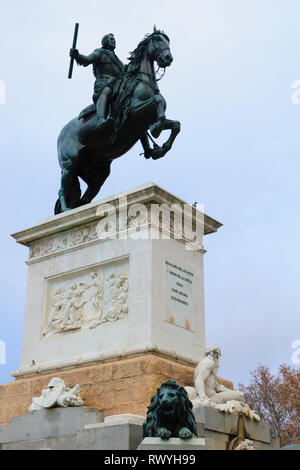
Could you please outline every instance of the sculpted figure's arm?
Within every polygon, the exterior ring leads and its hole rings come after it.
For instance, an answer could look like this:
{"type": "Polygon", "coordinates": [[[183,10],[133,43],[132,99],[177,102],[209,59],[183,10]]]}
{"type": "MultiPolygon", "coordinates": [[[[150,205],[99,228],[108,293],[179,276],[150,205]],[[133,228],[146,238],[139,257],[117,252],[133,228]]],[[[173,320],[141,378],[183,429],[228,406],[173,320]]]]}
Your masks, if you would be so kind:
{"type": "Polygon", "coordinates": [[[218,393],[222,392],[229,391],[229,389],[225,387],[226,386],[220,384],[217,380],[216,378],[215,385],[215,391],[218,393]]]}
{"type": "Polygon", "coordinates": [[[201,399],[208,399],[207,394],[206,396],[205,383],[206,381],[209,377],[211,373],[211,368],[208,360],[206,358],[200,362],[196,368],[194,376],[195,388],[198,394],[201,399]]]}
{"type": "Polygon", "coordinates": [[[223,385],[218,382],[217,377],[218,370],[219,368],[217,363],[213,369],[212,369],[211,373],[211,377],[213,385],[214,391],[217,393],[228,391],[228,389],[223,385]]]}
{"type": "Polygon", "coordinates": [[[78,53],[80,52],[76,49],[71,49],[70,52],[70,57],[75,59],[78,65],[81,65],[85,67],[96,62],[101,60],[101,50],[97,49],[89,55],[85,56],[85,55],[78,53]]]}

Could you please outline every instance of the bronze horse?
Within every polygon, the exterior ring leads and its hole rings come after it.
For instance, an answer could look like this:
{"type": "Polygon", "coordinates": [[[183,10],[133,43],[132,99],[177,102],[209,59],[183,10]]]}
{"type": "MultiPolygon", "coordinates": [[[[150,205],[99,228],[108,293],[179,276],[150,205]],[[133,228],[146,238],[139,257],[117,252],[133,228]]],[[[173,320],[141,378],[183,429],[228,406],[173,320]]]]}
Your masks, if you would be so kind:
{"type": "Polygon", "coordinates": [[[111,103],[111,114],[115,120],[115,128],[114,132],[96,131],[96,116],[95,112],[83,119],[75,118],[62,129],[58,139],[58,156],[61,169],[61,186],[59,192],[59,198],[55,206],[55,214],[90,203],[97,194],[110,173],[110,167],[112,160],[124,155],[140,139],[143,146],[145,158],[157,159],[162,157],[170,150],[175,139],[180,130],[180,122],[166,119],[165,113],[166,107],[165,100],[159,91],[154,66],[155,61],[162,69],[170,66],[173,60],[169,45],[169,39],[164,32],[155,30],[152,34],[147,35],[144,39],[132,53],[124,73],[116,83],[111,103]],[[153,137],[157,138],[163,130],[170,129],[171,133],[168,139],[161,147],[156,145],[151,149],[147,132],[149,128],[153,137]],[[87,184],[87,188],[82,198],[80,188],[79,177],[87,184]]]}

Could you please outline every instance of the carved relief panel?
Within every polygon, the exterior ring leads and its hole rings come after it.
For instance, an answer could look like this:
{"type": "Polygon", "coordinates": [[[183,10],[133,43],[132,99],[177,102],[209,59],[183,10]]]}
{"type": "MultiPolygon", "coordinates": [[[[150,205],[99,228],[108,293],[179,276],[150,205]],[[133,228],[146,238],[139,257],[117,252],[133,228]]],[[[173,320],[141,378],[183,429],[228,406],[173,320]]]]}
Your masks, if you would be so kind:
{"type": "Polygon", "coordinates": [[[44,308],[43,327],[42,332],[43,336],[84,328],[95,328],[104,323],[118,320],[127,317],[128,313],[128,292],[129,288],[128,273],[128,262],[123,262],[118,264],[109,264],[79,271],[54,278],[46,279],[44,308]]]}

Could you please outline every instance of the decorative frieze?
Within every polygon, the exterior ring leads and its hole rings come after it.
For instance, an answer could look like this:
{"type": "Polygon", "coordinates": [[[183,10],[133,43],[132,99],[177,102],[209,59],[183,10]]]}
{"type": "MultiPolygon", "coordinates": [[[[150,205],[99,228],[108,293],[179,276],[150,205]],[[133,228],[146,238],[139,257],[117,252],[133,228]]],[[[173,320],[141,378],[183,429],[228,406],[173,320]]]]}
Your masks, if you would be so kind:
{"type": "Polygon", "coordinates": [[[98,236],[96,228],[97,228],[97,223],[77,228],[67,232],[63,232],[63,234],[49,238],[47,238],[34,244],[30,248],[30,253],[29,260],[46,256],[57,252],[66,250],[96,240],[98,236]]]}
{"type": "Polygon", "coordinates": [[[46,297],[44,313],[44,325],[42,333],[44,337],[50,334],[54,334],[84,328],[92,329],[106,322],[112,322],[124,318],[128,315],[128,274],[123,272],[110,272],[106,273],[104,269],[78,275],[65,279],[51,280],[46,288],[46,297]]]}
{"type": "MultiPolygon", "coordinates": [[[[193,225],[193,218],[191,214],[191,208],[186,208],[184,214],[180,206],[171,206],[148,203],[146,204],[134,204],[125,208],[116,209],[113,207],[109,209],[105,217],[99,217],[98,221],[62,232],[59,236],[56,234],[33,243],[30,246],[30,252],[29,261],[31,261],[68,250],[79,247],[97,240],[104,241],[108,239],[127,238],[134,237],[135,240],[139,237],[138,233],[147,228],[152,227],[158,231],[163,239],[174,238],[183,242],[193,244],[195,249],[203,249],[203,234],[204,226],[200,216],[195,228],[193,225]]],[[[144,231],[143,238],[152,237],[152,233],[146,234],[144,231]]]]}

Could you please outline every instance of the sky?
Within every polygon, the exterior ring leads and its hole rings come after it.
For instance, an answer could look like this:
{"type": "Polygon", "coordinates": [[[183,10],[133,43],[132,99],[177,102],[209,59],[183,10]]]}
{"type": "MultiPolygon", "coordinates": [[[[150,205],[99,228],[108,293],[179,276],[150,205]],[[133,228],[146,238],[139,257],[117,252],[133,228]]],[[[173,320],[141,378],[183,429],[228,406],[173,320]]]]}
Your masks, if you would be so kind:
{"type": "Polygon", "coordinates": [[[0,103],[1,223],[0,341],[6,344],[6,364],[0,364],[0,385],[13,380],[9,373],[20,366],[25,297],[27,248],[16,244],[9,234],[31,227],[38,221],[52,215],[59,187],[60,170],[57,159],[56,141],[61,128],[91,102],[94,81],[91,68],[75,67],[72,80],[67,80],[70,51],[75,21],[80,23],[78,49],[86,55],[99,46],[103,35],[113,31],[117,41],[116,53],[125,63],[129,54],[155,25],[169,34],[174,61],[160,83],[160,89],[167,102],[167,117],[181,121],[182,129],[170,153],[158,161],[146,160],[139,156],[142,147],[138,143],[125,157],[114,161],[112,171],[96,200],[151,181],[186,201],[203,204],[207,214],[224,224],[218,233],[206,236],[205,276],[206,344],[220,344],[222,351],[220,375],[234,382],[248,384],[250,372],[260,363],[269,366],[274,373],[282,362],[292,365],[292,342],[300,340],[299,311],[299,270],[300,260],[299,237],[300,105],[293,104],[293,83],[300,78],[300,2],[296,0],[152,0],[116,0],[112,2],[69,0],[0,0],[0,99],[0,103]]]}

